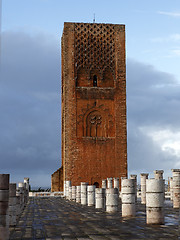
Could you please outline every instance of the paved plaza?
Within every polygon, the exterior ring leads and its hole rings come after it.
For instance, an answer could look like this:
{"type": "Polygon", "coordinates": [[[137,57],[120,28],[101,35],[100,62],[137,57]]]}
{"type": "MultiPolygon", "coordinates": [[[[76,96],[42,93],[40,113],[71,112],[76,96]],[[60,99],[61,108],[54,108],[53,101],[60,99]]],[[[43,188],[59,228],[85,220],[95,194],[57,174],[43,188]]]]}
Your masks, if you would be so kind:
{"type": "Polygon", "coordinates": [[[116,240],[120,239],[124,240],[135,239],[161,240],[165,239],[174,240],[180,239],[179,219],[179,209],[172,209],[172,205],[169,200],[165,202],[165,225],[155,226],[150,226],[146,225],[145,210],[145,206],[138,203],[137,206],[137,213],[135,218],[121,218],[121,209],[119,209],[118,213],[109,214],[102,210],[98,210],[92,207],[85,206],[71,201],[66,200],[60,197],[47,197],[43,198],[37,197],[30,198],[28,203],[22,214],[16,227],[10,229],[10,239],[58,239],[69,240],[73,239],[84,240],[116,240]]]}

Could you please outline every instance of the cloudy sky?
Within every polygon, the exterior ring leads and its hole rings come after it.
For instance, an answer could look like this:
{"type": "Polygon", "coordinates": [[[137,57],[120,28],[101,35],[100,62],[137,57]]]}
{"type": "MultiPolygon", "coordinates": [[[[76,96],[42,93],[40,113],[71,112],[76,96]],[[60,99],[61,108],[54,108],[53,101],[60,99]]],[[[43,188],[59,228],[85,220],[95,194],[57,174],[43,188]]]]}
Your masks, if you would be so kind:
{"type": "Polygon", "coordinates": [[[180,168],[180,66],[180,0],[153,0],[149,1],[139,0],[97,0],[86,1],[82,0],[2,0],[1,43],[0,53],[1,57],[0,88],[0,107],[1,111],[0,124],[0,173],[11,173],[11,182],[20,182],[25,177],[30,177],[31,185],[45,187],[50,185],[51,174],[61,166],[60,154],[60,116],[61,112],[60,105],[61,101],[60,96],[61,89],[60,76],[60,39],[65,21],[80,22],[92,22],[94,14],[97,22],[120,24],[126,24],[127,86],[128,141],[128,162],[129,174],[144,172],[149,172],[151,177],[154,169],[164,169],[166,178],[171,175],[171,168],[180,168]]]}

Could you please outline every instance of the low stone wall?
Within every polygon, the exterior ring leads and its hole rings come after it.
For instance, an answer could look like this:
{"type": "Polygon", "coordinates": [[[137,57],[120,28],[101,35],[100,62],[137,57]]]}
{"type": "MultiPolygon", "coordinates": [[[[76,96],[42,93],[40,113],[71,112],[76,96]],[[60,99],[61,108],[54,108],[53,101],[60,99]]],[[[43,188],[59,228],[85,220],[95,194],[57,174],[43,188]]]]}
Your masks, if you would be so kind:
{"type": "Polygon", "coordinates": [[[63,192],[29,192],[29,197],[63,197],[63,192]]]}

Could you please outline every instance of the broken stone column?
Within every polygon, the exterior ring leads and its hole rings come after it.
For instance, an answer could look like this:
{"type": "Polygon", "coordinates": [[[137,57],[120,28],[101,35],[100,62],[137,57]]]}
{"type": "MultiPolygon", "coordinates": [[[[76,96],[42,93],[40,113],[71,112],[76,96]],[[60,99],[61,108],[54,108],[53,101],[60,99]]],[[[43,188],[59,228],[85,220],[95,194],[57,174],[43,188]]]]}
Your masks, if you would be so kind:
{"type": "Polygon", "coordinates": [[[8,209],[9,205],[9,174],[0,174],[0,239],[4,240],[8,240],[9,238],[9,213],[8,209]]]}
{"type": "Polygon", "coordinates": [[[122,217],[131,217],[135,216],[136,212],[135,197],[135,179],[130,179],[122,178],[121,181],[121,191],[122,209],[122,217]]]}
{"type": "Polygon", "coordinates": [[[88,185],[87,188],[87,205],[90,206],[95,206],[95,186],[93,185],[88,185]]]}
{"type": "Polygon", "coordinates": [[[107,184],[107,180],[105,179],[103,180],[102,181],[102,188],[106,189],[107,184]]]}
{"type": "Polygon", "coordinates": [[[114,178],[114,188],[117,188],[119,192],[119,178],[114,178]]]}
{"type": "Polygon", "coordinates": [[[81,186],[77,186],[76,189],[76,201],[77,203],[81,203],[81,186]]]}
{"type": "Polygon", "coordinates": [[[24,178],[24,183],[26,183],[26,190],[27,188],[29,192],[29,178],[24,178]]]}
{"type": "Polygon", "coordinates": [[[83,205],[87,205],[87,189],[88,183],[84,182],[81,182],[81,204],[83,205]]]}
{"type": "Polygon", "coordinates": [[[118,206],[119,192],[117,188],[110,188],[106,189],[106,212],[117,212],[118,210],[118,206]]]}
{"type": "Polygon", "coordinates": [[[25,177],[27,178],[24,178],[25,188],[26,195],[25,199],[25,203],[27,203],[29,199],[29,186],[30,188],[29,182],[29,178],[25,177]]]}
{"type": "Polygon", "coordinates": [[[22,213],[22,209],[23,210],[25,205],[24,202],[24,183],[23,182],[19,182],[18,184],[17,193],[16,191],[17,196],[20,196],[20,207],[22,213]]]}
{"type": "Polygon", "coordinates": [[[164,191],[163,193],[164,187],[164,183],[163,179],[147,179],[146,182],[146,223],[149,224],[164,224],[164,191]]]}
{"type": "Polygon", "coordinates": [[[76,186],[72,186],[72,200],[75,201],[76,201],[76,186]]]}
{"type": "Polygon", "coordinates": [[[148,175],[150,175],[146,173],[142,173],[141,175],[140,173],[141,179],[141,202],[142,204],[146,204],[146,179],[148,179],[148,175]]]}
{"type": "Polygon", "coordinates": [[[173,179],[173,208],[180,208],[180,169],[172,169],[173,179]]]}
{"type": "Polygon", "coordinates": [[[20,202],[21,199],[19,195],[18,196],[16,191],[16,210],[17,218],[18,220],[21,214],[21,200],[20,202]]]}
{"type": "Polygon", "coordinates": [[[107,188],[112,188],[113,186],[112,182],[112,178],[107,178],[107,188]]]}
{"type": "MultiPolygon", "coordinates": [[[[163,175],[164,171],[162,170],[155,170],[154,173],[154,178],[157,179],[163,179],[163,175]]],[[[163,180],[164,182],[164,192],[163,190],[164,194],[164,200],[165,198],[165,180],[163,180]]]]}
{"type": "Polygon", "coordinates": [[[105,207],[105,195],[106,189],[104,188],[96,188],[95,191],[95,208],[99,209],[100,208],[104,209],[105,207]]]}
{"type": "Polygon", "coordinates": [[[164,171],[162,170],[155,170],[154,173],[154,178],[157,179],[163,179],[163,175],[164,171]]]}
{"type": "Polygon", "coordinates": [[[173,198],[173,178],[171,176],[170,181],[170,199],[172,202],[173,198]]]}
{"type": "Polygon", "coordinates": [[[69,188],[68,196],[68,200],[72,200],[72,187],[70,185],[69,187],[68,190],[69,188]]]}
{"type": "Polygon", "coordinates": [[[66,180],[65,191],[65,196],[68,200],[69,196],[69,187],[71,187],[71,181],[69,179],[67,182],[66,180]]]}
{"type": "Polygon", "coordinates": [[[9,186],[9,225],[11,226],[15,226],[17,222],[17,204],[16,189],[16,183],[10,183],[9,186]]]}
{"type": "Polygon", "coordinates": [[[27,194],[26,183],[24,183],[24,206],[26,206],[27,202],[27,194]]]}
{"type": "Polygon", "coordinates": [[[135,201],[137,204],[137,175],[133,174],[131,176],[130,174],[130,179],[134,179],[135,181],[134,180],[135,188],[135,201]]]}
{"type": "Polygon", "coordinates": [[[63,190],[63,197],[66,197],[66,181],[64,181],[63,190]]]}

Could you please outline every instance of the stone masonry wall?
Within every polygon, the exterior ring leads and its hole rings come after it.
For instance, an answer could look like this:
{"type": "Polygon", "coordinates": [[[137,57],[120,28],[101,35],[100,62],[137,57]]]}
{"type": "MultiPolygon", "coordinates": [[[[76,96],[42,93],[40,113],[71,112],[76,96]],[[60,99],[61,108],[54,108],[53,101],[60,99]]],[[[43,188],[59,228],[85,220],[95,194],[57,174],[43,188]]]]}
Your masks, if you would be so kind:
{"type": "Polygon", "coordinates": [[[52,174],[51,179],[51,190],[52,192],[63,191],[63,183],[62,185],[63,181],[63,167],[60,168],[52,174]]]}

